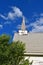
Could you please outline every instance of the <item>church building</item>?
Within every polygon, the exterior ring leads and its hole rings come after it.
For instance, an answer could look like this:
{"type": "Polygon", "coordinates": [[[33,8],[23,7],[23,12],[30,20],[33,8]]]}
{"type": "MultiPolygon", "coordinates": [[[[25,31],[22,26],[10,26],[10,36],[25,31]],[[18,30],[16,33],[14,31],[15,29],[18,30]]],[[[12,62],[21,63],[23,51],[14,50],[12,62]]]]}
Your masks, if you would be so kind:
{"type": "Polygon", "coordinates": [[[25,20],[24,16],[23,18],[21,28],[21,30],[20,30],[14,34],[13,42],[14,41],[23,41],[21,42],[25,43],[26,53],[24,53],[28,55],[32,55],[35,56],[33,55],[39,56],[43,56],[43,33],[31,33],[27,31],[29,30],[26,30],[25,20]]]}

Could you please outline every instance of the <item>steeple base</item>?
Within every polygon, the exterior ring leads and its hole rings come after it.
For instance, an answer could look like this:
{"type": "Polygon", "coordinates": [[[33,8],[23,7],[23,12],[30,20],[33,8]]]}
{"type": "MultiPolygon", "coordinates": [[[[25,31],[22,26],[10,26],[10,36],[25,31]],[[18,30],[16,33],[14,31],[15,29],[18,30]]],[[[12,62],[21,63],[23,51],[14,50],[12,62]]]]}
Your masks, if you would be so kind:
{"type": "Polygon", "coordinates": [[[27,33],[27,30],[23,31],[25,30],[19,30],[19,35],[27,35],[28,31],[27,33]]]}

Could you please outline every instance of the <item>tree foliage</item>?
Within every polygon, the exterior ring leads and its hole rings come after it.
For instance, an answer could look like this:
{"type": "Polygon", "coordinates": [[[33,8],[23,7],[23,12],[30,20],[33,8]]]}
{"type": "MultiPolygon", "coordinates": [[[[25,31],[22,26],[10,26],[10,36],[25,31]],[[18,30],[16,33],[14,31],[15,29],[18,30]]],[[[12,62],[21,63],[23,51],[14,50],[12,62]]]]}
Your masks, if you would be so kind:
{"type": "Polygon", "coordinates": [[[29,64],[29,61],[25,60],[24,62],[24,55],[23,57],[25,50],[25,45],[21,42],[20,41],[14,42],[9,42],[10,40],[10,36],[6,35],[1,35],[0,38],[0,65],[26,65],[29,64]],[[22,64],[22,63],[23,63],[24,64],[22,64]]]}

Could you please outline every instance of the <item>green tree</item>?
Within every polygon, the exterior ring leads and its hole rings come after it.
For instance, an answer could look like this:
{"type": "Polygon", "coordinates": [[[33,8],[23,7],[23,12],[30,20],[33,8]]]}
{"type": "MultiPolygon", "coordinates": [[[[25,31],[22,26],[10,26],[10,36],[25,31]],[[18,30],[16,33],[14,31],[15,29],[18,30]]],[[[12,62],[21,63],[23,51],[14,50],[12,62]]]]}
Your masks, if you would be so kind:
{"type": "Polygon", "coordinates": [[[7,62],[8,64],[8,60],[9,48],[9,41],[10,37],[6,35],[1,35],[0,38],[0,65],[6,65],[7,62]]]}
{"type": "Polygon", "coordinates": [[[6,35],[2,35],[1,37],[0,35],[0,65],[29,65],[29,63],[30,65],[29,60],[24,60],[24,57],[25,47],[24,43],[20,42],[21,41],[13,42],[9,42],[10,40],[10,36],[6,35]]]}
{"type": "Polygon", "coordinates": [[[30,62],[29,59],[24,60],[26,59],[24,59],[21,63],[20,65],[32,65],[33,61],[30,62]]]}

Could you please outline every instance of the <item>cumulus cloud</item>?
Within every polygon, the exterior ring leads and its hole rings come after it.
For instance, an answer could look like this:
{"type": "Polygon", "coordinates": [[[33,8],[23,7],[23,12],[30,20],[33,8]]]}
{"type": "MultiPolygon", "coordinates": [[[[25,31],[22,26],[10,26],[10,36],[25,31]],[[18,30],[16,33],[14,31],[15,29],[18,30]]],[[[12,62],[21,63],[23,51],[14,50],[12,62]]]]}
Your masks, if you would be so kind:
{"type": "Polygon", "coordinates": [[[1,17],[6,20],[10,19],[11,20],[15,19],[17,17],[22,17],[23,15],[22,11],[17,7],[11,7],[12,9],[12,11],[8,12],[8,16],[7,17],[1,14],[0,13],[0,17],[1,17]]]}
{"type": "Polygon", "coordinates": [[[18,8],[16,7],[12,7],[14,12],[15,12],[15,15],[19,17],[22,17],[23,15],[22,11],[18,8]]]}
{"type": "Polygon", "coordinates": [[[31,31],[29,32],[43,32],[43,17],[40,18],[33,23],[32,23],[28,26],[31,27],[32,26],[33,27],[31,31]]]}

